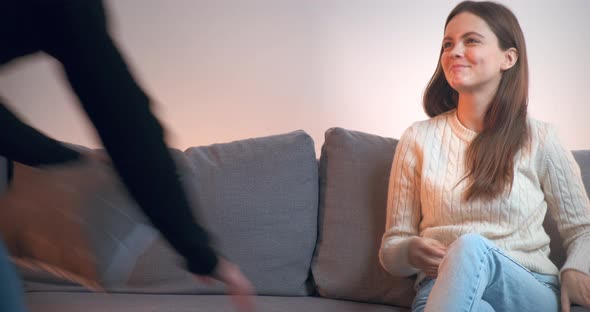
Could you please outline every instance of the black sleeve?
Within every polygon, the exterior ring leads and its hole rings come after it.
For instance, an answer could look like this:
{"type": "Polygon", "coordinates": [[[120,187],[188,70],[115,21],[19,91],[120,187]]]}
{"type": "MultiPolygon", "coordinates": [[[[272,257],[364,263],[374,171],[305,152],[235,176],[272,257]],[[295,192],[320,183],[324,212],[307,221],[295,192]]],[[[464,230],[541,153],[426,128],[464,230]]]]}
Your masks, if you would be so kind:
{"type": "Polygon", "coordinates": [[[0,154],[9,159],[31,166],[47,165],[65,162],[80,159],[80,153],[68,148],[57,141],[46,136],[37,130],[27,125],[21,121],[0,102],[0,154]]]}
{"type": "Polygon", "coordinates": [[[42,36],[43,40],[42,49],[61,62],[68,79],[98,133],[116,168],[131,194],[154,225],[168,241],[187,261],[188,270],[196,274],[209,274],[216,268],[217,257],[203,228],[196,223],[185,194],[182,188],[171,156],[164,140],[162,127],[151,111],[148,98],[133,78],[124,60],[108,34],[102,2],[93,0],[81,1],[72,1],[67,5],[40,13],[38,20],[43,25],[42,36]]]}

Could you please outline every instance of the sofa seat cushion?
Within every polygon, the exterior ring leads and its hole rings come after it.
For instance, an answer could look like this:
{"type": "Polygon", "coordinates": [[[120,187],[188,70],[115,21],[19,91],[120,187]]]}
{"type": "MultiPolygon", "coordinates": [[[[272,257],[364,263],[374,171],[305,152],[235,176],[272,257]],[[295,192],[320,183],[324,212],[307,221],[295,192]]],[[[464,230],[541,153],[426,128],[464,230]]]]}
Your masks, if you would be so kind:
{"type": "MultiPolygon", "coordinates": [[[[52,292],[35,292],[26,294],[26,300],[31,312],[99,312],[110,311],[133,312],[167,312],[171,311],[178,312],[234,312],[235,308],[231,304],[230,297],[223,295],[173,295],[121,294],[88,293],[52,292]]],[[[269,312],[273,311],[290,312],[350,312],[404,312],[409,310],[402,308],[397,308],[391,306],[309,297],[256,296],[256,312],[269,312]]]]}

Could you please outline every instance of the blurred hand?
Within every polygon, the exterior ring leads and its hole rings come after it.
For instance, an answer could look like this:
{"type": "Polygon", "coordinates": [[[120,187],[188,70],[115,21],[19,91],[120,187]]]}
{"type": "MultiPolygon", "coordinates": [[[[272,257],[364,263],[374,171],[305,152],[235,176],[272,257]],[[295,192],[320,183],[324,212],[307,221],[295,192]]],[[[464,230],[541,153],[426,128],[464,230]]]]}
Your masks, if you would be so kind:
{"type": "Polygon", "coordinates": [[[83,157],[92,161],[100,162],[101,163],[110,166],[112,165],[111,161],[109,157],[106,153],[92,150],[86,150],[82,152],[81,153],[83,157]]]}
{"type": "Polygon", "coordinates": [[[255,293],[254,288],[248,279],[243,274],[237,266],[230,262],[220,257],[215,271],[209,276],[197,276],[197,279],[207,284],[213,284],[216,279],[226,285],[228,294],[231,295],[232,302],[238,311],[243,311],[248,312],[254,310],[254,297],[255,293]]]}
{"type": "Polygon", "coordinates": [[[428,238],[415,237],[410,240],[408,257],[411,265],[425,273],[427,277],[436,278],[438,274],[438,270],[441,260],[445,256],[447,249],[443,244],[436,240],[428,238]]]}
{"type": "Polygon", "coordinates": [[[566,270],[562,272],[561,279],[561,296],[562,312],[570,312],[570,308],[571,304],[576,304],[581,305],[587,308],[590,308],[590,275],[574,270],[566,270]]]}

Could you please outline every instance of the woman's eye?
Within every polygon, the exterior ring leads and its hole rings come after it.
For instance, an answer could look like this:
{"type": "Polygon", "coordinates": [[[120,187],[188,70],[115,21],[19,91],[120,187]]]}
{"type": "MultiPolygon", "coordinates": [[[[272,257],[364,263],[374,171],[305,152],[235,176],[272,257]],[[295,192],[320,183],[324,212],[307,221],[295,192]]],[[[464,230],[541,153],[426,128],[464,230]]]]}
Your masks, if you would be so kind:
{"type": "Polygon", "coordinates": [[[452,43],[450,42],[444,42],[442,46],[443,49],[447,49],[452,47],[452,43]]]}
{"type": "Polygon", "coordinates": [[[479,43],[480,41],[474,38],[467,38],[466,41],[467,44],[472,44],[479,43]]]}

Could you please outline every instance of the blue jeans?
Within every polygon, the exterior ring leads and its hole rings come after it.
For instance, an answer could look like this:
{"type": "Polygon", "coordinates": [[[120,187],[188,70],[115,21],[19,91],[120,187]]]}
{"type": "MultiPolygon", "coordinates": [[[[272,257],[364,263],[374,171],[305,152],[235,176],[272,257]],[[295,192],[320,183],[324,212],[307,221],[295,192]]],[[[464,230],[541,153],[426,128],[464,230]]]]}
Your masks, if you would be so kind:
{"type": "Polygon", "coordinates": [[[418,285],[417,294],[412,306],[412,311],[420,312],[427,311],[479,312],[506,311],[557,312],[560,308],[559,282],[557,276],[537,274],[528,270],[514,261],[488,240],[477,234],[467,234],[457,239],[449,248],[440,265],[437,279],[425,278],[418,285]]]}
{"type": "Polygon", "coordinates": [[[23,291],[21,285],[21,281],[8,257],[1,239],[0,240],[0,311],[22,312],[27,311],[24,304],[23,291]]]}

